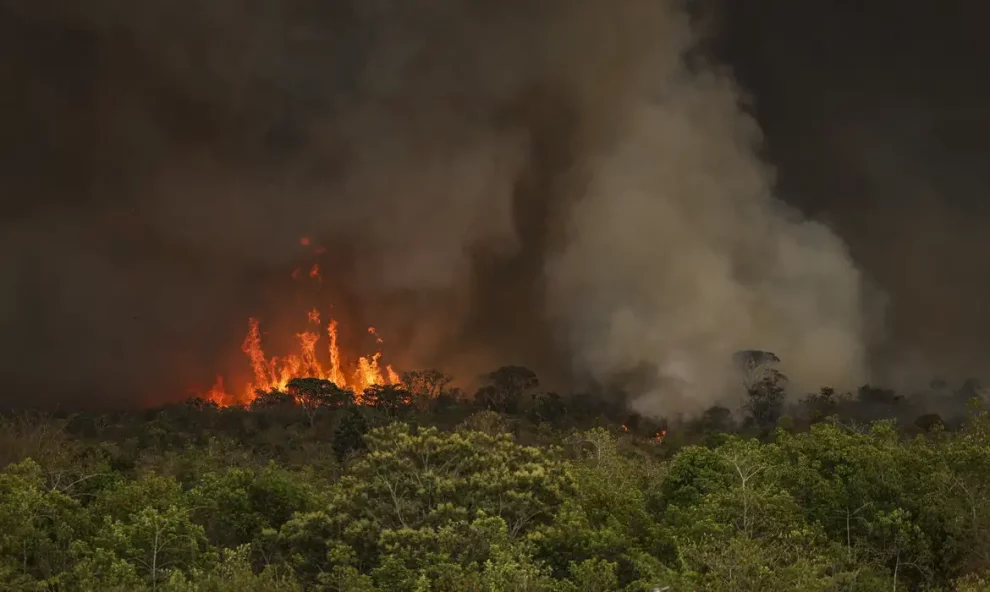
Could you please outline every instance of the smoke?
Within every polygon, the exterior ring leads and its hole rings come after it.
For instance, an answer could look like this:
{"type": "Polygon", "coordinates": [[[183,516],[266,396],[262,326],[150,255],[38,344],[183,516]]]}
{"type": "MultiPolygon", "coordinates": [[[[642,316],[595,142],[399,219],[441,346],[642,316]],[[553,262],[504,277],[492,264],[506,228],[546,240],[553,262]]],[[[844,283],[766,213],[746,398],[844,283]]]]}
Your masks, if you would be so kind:
{"type": "Polygon", "coordinates": [[[884,342],[871,353],[872,373],[882,384],[911,389],[926,385],[932,376],[941,376],[958,386],[969,376],[986,376],[990,365],[990,266],[988,233],[982,231],[990,218],[990,168],[985,166],[990,122],[986,107],[990,99],[990,79],[984,66],[990,56],[990,40],[981,26],[990,16],[990,3],[975,1],[958,2],[948,9],[941,5],[880,0],[866,3],[766,0],[754,3],[717,1],[721,31],[712,46],[720,57],[730,62],[741,84],[758,98],[753,108],[767,136],[767,155],[778,166],[780,195],[803,210],[825,220],[845,241],[864,274],[888,295],[884,342]]]}
{"type": "MultiPolygon", "coordinates": [[[[552,306],[576,353],[579,364],[600,380],[645,364],[656,372],[655,389],[645,392],[634,404],[639,410],[652,413],[689,412],[738,392],[739,377],[731,362],[733,352],[751,347],[780,353],[797,392],[824,384],[851,388],[866,379],[867,329],[860,276],[841,241],[822,225],[802,219],[773,198],[773,174],[757,155],[761,137],[755,122],[740,109],[738,92],[730,79],[714,68],[689,68],[683,61],[670,61],[665,69],[646,72],[647,92],[633,103],[619,140],[593,160],[589,190],[567,218],[567,239],[548,263],[552,306]]],[[[682,56],[686,48],[666,44],[657,51],[682,56]]]]}
{"type": "Polygon", "coordinates": [[[7,341],[2,370],[14,386],[66,397],[166,397],[226,366],[249,313],[278,325],[300,316],[287,278],[303,235],[329,247],[326,297],[355,327],[375,323],[401,367],[438,366],[464,378],[504,363],[526,363],[551,381],[607,381],[645,364],[657,377],[640,395],[639,407],[649,412],[693,410],[727,395],[732,351],[760,347],[780,354],[786,372],[800,385],[860,383],[866,376],[866,328],[859,275],[840,240],[822,225],[803,220],[774,198],[773,171],[759,158],[761,135],[730,75],[694,55],[701,35],[680,3],[643,0],[472,0],[316,2],[182,1],[32,3],[10,0],[0,3],[0,50],[22,57],[2,72],[2,191],[18,203],[3,224],[0,312],[7,341]]]}

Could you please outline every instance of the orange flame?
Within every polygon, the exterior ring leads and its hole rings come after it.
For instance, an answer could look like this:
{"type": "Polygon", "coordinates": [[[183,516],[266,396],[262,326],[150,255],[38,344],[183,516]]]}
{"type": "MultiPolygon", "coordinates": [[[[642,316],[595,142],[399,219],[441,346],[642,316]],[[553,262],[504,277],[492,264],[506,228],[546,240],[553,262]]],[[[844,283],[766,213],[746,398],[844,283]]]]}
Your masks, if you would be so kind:
{"type": "MultiPolygon", "coordinates": [[[[381,366],[381,345],[383,341],[374,327],[369,327],[368,332],[379,345],[375,354],[349,359],[346,370],[338,341],[338,321],[328,315],[325,327],[329,345],[325,355],[320,348],[321,332],[311,326],[322,326],[324,318],[318,309],[314,308],[307,313],[307,320],[311,327],[295,335],[299,343],[297,353],[279,357],[268,357],[263,349],[260,322],[256,317],[249,319],[248,331],[240,347],[249,358],[252,378],[242,388],[235,389],[236,395],[227,390],[222,377],[217,377],[216,384],[202,397],[223,406],[249,403],[255,399],[258,392],[286,391],[289,382],[296,378],[315,378],[332,382],[339,387],[353,390],[359,401],[364,390],[373,385],[397,384],[401,382],[399,375],[390,365],[381,366]],[[326,365],[321,358],[328,355],[330,364],[326,365]]],[[[322,282],[320,263],[312,263],[307,272],[305,267],[295,267],[290,276],[295,280],[303,278],[305,273],[309,278],[322,282]]],[[[308,236],[299,237],[299,244],[318,254],[326,252],[326,248],[318,245],[308,236]]]]}
{"type": "Polygon", "coordinates": [[[338,344],[337,321],[332,318],[327,328],[329,340],[329,352],[331,364],[329,380],[342,388],[346,386],[346,381],[341,370],[341,359],[338,344]]]}
{"type": "MultiPolygon", "coordinates": [[[[258,391],[266,392],[274,390],[285,392],[288,384],[293,378],[316,378],[333,382],[339,387],[352,389],[360,400],[361,393],[370,386],[400,383],[399,375],[390,366],[380,367],[381,351],[358,358],[352,380],[346,378],[338,343],[338,322],[331,317],[326,327],[328,339],[329,366],[324,366],[317,352],[320,335],[309,330],[295,335],[299,341],[299,353],[280,357],[267,357],[262,346],[262,337],[259,320],[252,318],[249,322],[249,328],[242,345],[242,350],[249,358],[253,377],[240,397],[233,396],[225,389],[222,376],[218,376],[215,384],[211,390],[204,394],[203,398],[223,406],[239,403],[248,403],[254,399],[258,391]]],[[[309,323],[320,324],[320,312],[314,308],[307,315],[309,323]]],[[[383,343],[372,327],[368,332],[375,336],[378,343],[383,343]]]]}
{"type": "Polygon", "coordinates": [[[622,424],[621,427],[623,431],[627,432],[629,431],[628,428],[625,424],[622,424]]]}
{"type": "Polygon", "coordinates": [[[224,388],[223,375],[217,375],[215,384],[208,392],[204,394],[202,398],[206,400],[214,403],[221,407],[230,404],[229,397],[224,388]]]}
{"type": "Polygon", "coordinates": [[[659,443],[663,443],[664,439],[667,435],[667,430],[665,429],[660,432],[657,432],[654,439],[659,443]]]}

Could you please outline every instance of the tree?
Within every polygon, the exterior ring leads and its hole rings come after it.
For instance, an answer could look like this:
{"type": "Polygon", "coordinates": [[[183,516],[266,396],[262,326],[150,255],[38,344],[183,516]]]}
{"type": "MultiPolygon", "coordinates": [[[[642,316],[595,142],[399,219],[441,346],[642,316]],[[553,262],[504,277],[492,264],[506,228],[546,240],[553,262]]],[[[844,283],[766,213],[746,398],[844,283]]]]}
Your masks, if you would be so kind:
{"type": "Polygon", "coordinates": [[[5,585],[14,590],[43,589],[41,582],[56,577],[72,564],[71,547],[73,540],[85,533],[86,521],[79,503],[59,491],[46,486],[43,469],[31,459],[9,465],[0,473],[0,586],[5,585]]]}
{"type": "Polygon", "coordinates": [[[107,523],[94,540],[96,549],[106,549],[137,567],[154,590],[166,579],[168,573],[173,570],[187,570],[196,566],[196,561],[207,551],[207,541],[202,528],[192,523],[187,510],[171,505],[163,511],[150,507],[145,508],[125,521],[112,521],[107,523]]]}
{"type": "Polygon", "coordinates": [[[364,404],[382,412],[388,419],[396,419],[405,413],[412,405],[412,394],[401,385],[372,385],[365,389],[362,398],[364,404]]]}
{"type": "Polygon", "coordinates": [[[494,436],[511,432],[511,427],[505,417],[498,413],[490,410],[485,409],[474,413],[469,416],[457,426],[460,429],[479,432],[494,436]]]}
{"type": "Polygon", "coordinates": [[[980,409],[978,400],[972,400],[971,405],[971,415],[959,431],[945,439],[943,456],[950,470],[951,488],[951,499],[961,510],[963,527],[959,537],[963,541],[964,553],[963,565],[966,572],[990,574],[990,477],[990,414],[980,409]]]}
{"type": "Polygon", "coordinates": [[[343,462],[349,455],[365,449],[364,435],[368,430],[367,423],[359,408],[354,407],[347,407],[339,419],[332,435],[332,447],[338,462],[343,462]]]}
{"type": "Polygon", "coordinates": [[[691,456],[691,466],[684,468],[672,467],[672,472],[686,477],[693,474],[688,482],[682,481],[667,513],[673,539],[692,589],[717,590],[827,590],[836,588],[837,572],[832,550],[816,527],[806,522],[796,501],[781,484],[780,477],[786,473],[786,460],[777,446],[732,437],[716,449],[691,456]]]}
{"type": "Polygon", "coordinates": [[[733,361],[741,373],[744,387],[749,391],[764,382],[780,362],[780,358],[771,352],[759,350],[743,350],[733,354],[733,361]]]}
{"type": "Polygon", "coordinates": [[[255,397],[251,402],[249,407],[253,410],[260,410],[265,409],[293,407],[296,403],[295,397],[290,394],[276,390],[266,391],[258,390],[255,397]]]}
{"type": "Polygon", "coordinates": [[[533,525],[551,519],[554,504],[558,503],[569,481],[563,463],[537,448],[520,446],[507,435],[492,436],[476,432],[441,433],[435,428],[421,428],[414,435],[404,423],[371,430],[366,438],[370,452],[350,466],[345,486],[368,501],[369,506],[353,509],[358,515],[371,513],[386,528],[413,527],[438,524],[452,510],[445,505],[461,506],[474,515],[481,510],[504,519],[512,537],[528,531],[533,525]]]}
{"type": "Polygon", "coordinates": [[[203,526],[211,541],[221,547],[232,548],[256,542],[264,529],[279,529],[295,513],[315,510],[323,500],[317,490],[304,475],[289,472],[272,464],[258,470],[235,468],[208,473],[202,477],[200,483],[187,494],[197,523],[203,526]]]}
{"type": "Polygon", "coordinates": [[[533,403],[529,414],[532,420],[538,423],[544,423],[555,425],[567,415],[567,406],[564,400],[559,394],[552,392],[533,394],[533,403]]]}
{"type": "Polygon", "coordinates": [[[775,367],[781,361],[774,353],[756,350],[738,351],[734,356],[734,360],[742,374],[747,397],[744,407],[756,425],[765,428],[773,426],[782,413],[787,378],[775,367]]]}
{"type": "Polygon", "coordinates": [[[735,427],[731,410],[721,405],[714,405],[704,411],[698,422],[698,427],[704,432],[708,434],[721,434],[733,431],[735,427]]]}
{"type": "MultiPolygon", "coordinates": [[[[565,464],[548,451],[518,445],[508,436],[493,437],[476,432],[441,433],[435,428],[422,428],[413,432],[408,425],[396,423],[370,431],[365,437],[369,451],[351,462],[339,482],[327,510],[298,516],[284,526],[280,536],[299,573],[310,581],[339,567],[365,566],[366,572],[374,574],[383,589],[411,590],[415,587],[397,584],[410,581],[440,560],[447,568],[482,570],[487,558],[497,563],[491,544],[496,534],[473,536],[472,528],[495,526],[506,543],[524,545],[526,536],[551,522],[557,508],[572,489],[565,464]]],[[[505,550],[519,560],[520,546],[505,550]]],[[[461,586],[436,589],[460,590],[461,586]]]]}
{"type": "Polygon", "coordinates": [[[902,443],[892,421],[875,422],[866,432],[850,430],[833,423],[814,423],[810,433],[792,435],[778,432],[777,440],[782,451],[790,460],[790,469],[780,475],[783,483],[797,501],[808,522],[821,524],[830,539],[840,543],[845,564],[868,564],[889,574],[888,585],[918,585],[928,581],[944,564],[954,563],[959,549],[938,542],[947,540],[944,520],[951,502],[951,478],[939,453],[924,438],[902,443]]]}
{"type": "Polygon", "coordinates": [[[180,572],[171,574],[166,588],[168,592],[302,592],[302,587],[290,574],[282,573],[286,571],[270,564],[258,574],[255,573],[251,561],[251,548],[248,544],[234,548],[221,550],[219,560],[209,569],[193,577],[188,577],[180,572]]]}
{"type": "Polygon", "coordinates": [[[477,401],[485,407],[494,411],[505,413],[513,413],[518,410],[522,397],[532,390],[539,387],[540,382],[534,371],[521,366],[503,366],[485,376],[483,385],[477,392],[475,396],[477,401]]]}
{"type": "Polygon", "coordinates": [[[135,582],[136,577],[154,591],[162,586],[174,571],[191,572],[204,567],[209,560],[210,548],[203,528],[192,520],[182,489],[174,479],[147,475],[137,480],[121,480],[100,492],[99,496],[91,502],[89,508],[94,517],[95,533],[74,545],[74,553],[77,557],[76,576],[85,583],[81,589],[113,589],[116,585],[128,589],[140,589],[135,582]]]}
{"type": "Polygon", "coordinates": [[[411,393],[415,406],[422,411],[430,410],[435,403],[446,391],[447,386],[453,381],[451,377],[436,370],[429,369],[427,370],[407,372],[402,374],[401,381],[405,389],[411,393]]]}
{"type": "Polygon", "coordinates": [[[310,427],[314,426],[317,413],[322,409],[339,409],[354,403],[355,397],[353,391],[341,388],[331,381],[314,378],[294,378],[287,385],[288,392],[304,410],[310,423],[310,427]]]}
{"type": "Polygon", "coordinates": [[[810,393],[802,400],[802,405],[810,421],[814,422],[821,421],[829,417],[834,415],[838,412],[840,400],[833,388],[829,387],[822,387],[818,393],[810,393]]]}

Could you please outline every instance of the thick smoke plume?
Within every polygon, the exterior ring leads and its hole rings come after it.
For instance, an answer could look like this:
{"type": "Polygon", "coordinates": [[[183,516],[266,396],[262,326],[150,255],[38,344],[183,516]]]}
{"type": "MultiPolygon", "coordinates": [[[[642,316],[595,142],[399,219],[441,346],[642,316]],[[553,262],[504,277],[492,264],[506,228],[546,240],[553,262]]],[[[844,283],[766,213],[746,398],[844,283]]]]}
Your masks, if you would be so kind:
{"type": "Polygon", "coordinates": [[[746,348],[773,350],[798,385],[853,385],[865,380],[866,330],[859,275],[842,244],[826,227],[799,218],[774,198],[773,172],[758,156],[762,138],[730,75],[696,55],[699,33],[679,3],[644,0],[465,0],[254,3],[245,1],[29,2],[6,0],[0,5],[0,36],[6,54],[22,56],[3,73],[3,192],[18,201],[4,221],[0,313],[11,346],[2,370],[17,387],[150,396],[206,378],[226,363],[248,313],[288,324],[302,312],[282,284],[304,234],[330,247],[332,296],[344,316],[378,326],[399,366],[437,366],[466,377],[504,363],[524,363],[553,380],[609,382],[644,366],[654,376],[638,394],[640,408],[651,412],[692,411],[729,393],[732,352],[746,348]]]}

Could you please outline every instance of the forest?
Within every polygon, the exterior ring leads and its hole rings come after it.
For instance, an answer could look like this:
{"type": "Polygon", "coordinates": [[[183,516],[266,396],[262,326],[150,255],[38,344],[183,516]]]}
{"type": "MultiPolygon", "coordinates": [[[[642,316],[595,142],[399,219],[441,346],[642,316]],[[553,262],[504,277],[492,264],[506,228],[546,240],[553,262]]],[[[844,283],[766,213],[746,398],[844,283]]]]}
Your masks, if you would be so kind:
{"type": "Polygon", "coordinates": [[[663,591],[990,590],[990,416],[984,406],[985,391],[973,380],[957,388],[935,383],[926,397],[912,397],[866,386],[851,394],[826,389],[803,397],[785,397],[785,377],[771,367],[743,386],[739,409],[716,405],[692,417],[653,419],[632,413],[622,398],[546,392],[531,369],[507,365],[488,374],[474,393],[455,388],[450,377],[436,371],[406,372],[398,383],[372,386],[358,394],[320,379],[294,379],[284,391],[260,392],[250,405],[222,407],[202,397],[153,409],[107,413],[7,413],[0,426],[0,589],[12,591],[328,591],[351,592],[499,591],[550,592],[663,591]]]}

